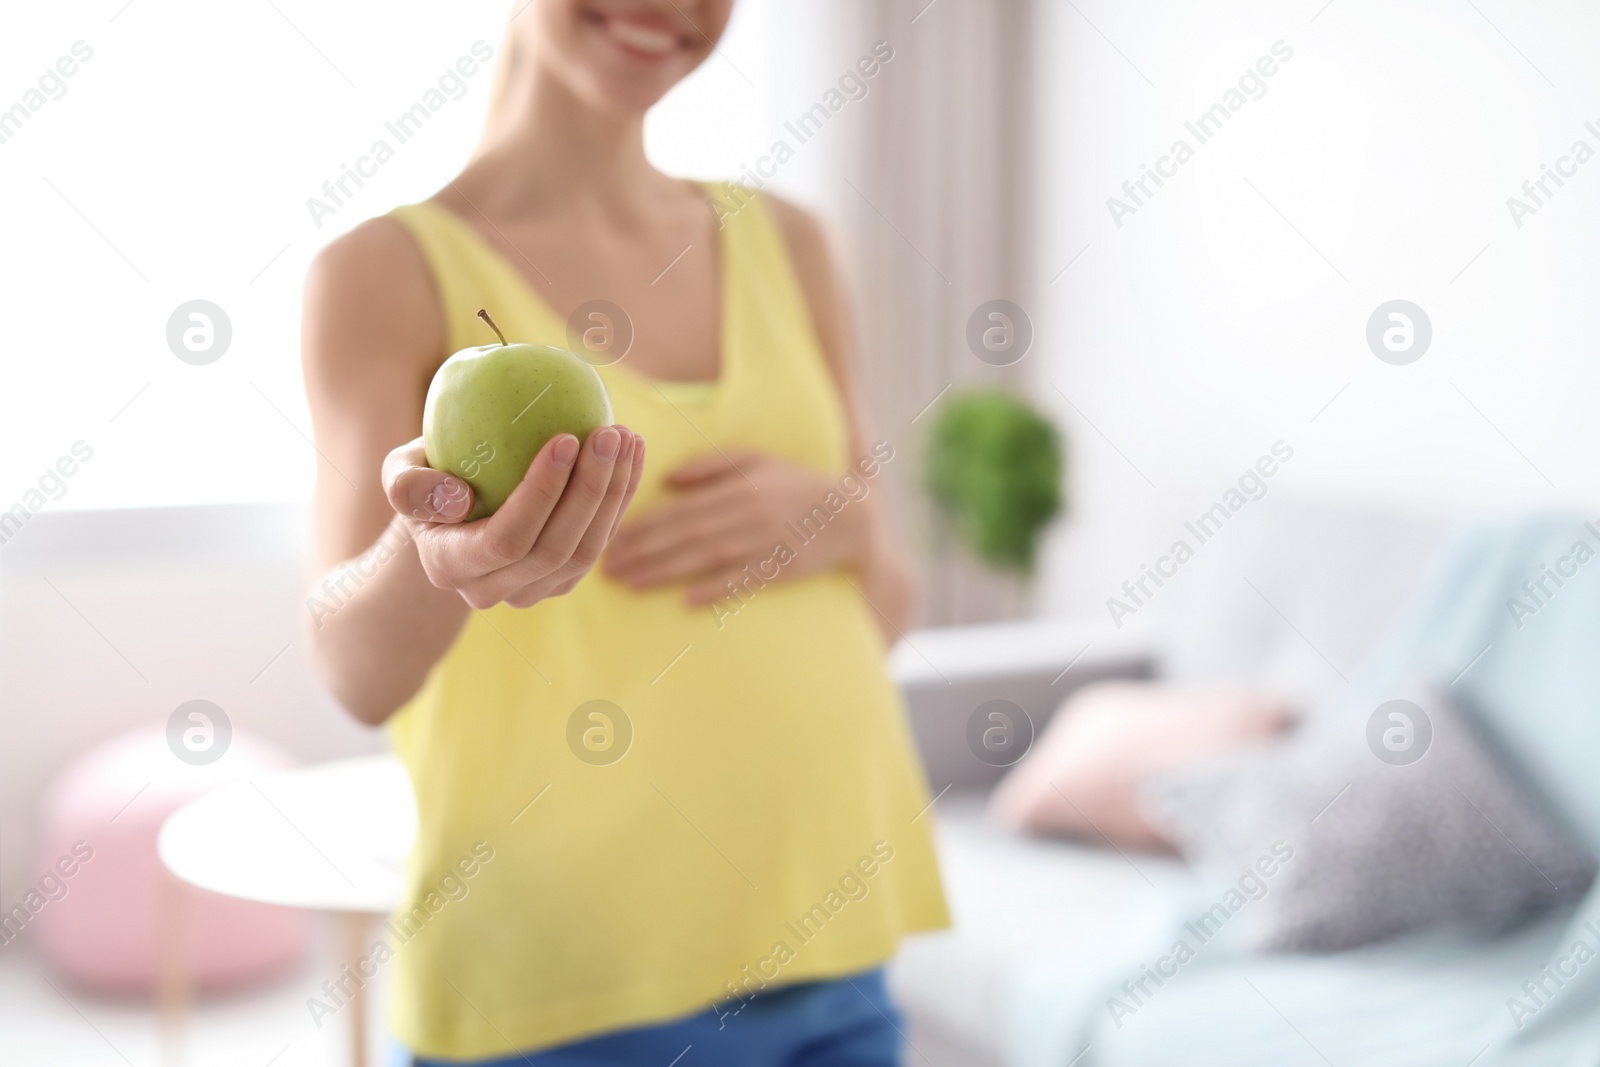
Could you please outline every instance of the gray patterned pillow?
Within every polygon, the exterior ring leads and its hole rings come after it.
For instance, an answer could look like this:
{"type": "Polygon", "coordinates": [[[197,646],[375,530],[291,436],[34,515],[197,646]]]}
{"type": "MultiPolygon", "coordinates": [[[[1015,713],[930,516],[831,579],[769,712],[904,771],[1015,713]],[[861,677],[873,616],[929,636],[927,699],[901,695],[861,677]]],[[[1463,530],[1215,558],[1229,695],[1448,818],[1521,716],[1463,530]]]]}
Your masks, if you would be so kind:
{"type": "Polygon", "coordinates": [[[1419,687],[1407,699],[1387,702],[1367,716],[1343,716],[1303,727],[1286,739],[1229,759],[1147,780],[1140,797],[1147,814],[1195,865],[1233,878],[1254,866],[1261,895],[1244,901],[1251,915],[1248,940],[1259,949],[1336,952],[1437,923],[1500,928],[1558,900],[1579,896],[1595,875],[1595,862],[1498,763],[1490,748],[1449,700],[1431,687],[1419,687]]]}

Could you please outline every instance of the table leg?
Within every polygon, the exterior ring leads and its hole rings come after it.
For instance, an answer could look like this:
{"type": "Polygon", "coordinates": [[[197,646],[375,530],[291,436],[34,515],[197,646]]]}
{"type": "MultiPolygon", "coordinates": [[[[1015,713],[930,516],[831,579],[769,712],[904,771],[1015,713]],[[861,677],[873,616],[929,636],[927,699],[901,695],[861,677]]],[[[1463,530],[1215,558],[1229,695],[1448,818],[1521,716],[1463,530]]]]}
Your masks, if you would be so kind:
{"type": "Polygon", "coordinates": [[[368,1007],[366,989],[358,969],[358,963],[364,955],[370,923],[369,915],[359,912],[346,912],[339,915],[341,950],[342,960],[356,980],[352,984],[354,988],[349,1004],[350,1032],[350,1062],[353,1067],[368,1067],[367,1049],[368,1007]]]}
{"type": "Polygon", "coordinates": [[[158,953],[157,1003],[163,1062],[173,1067],[181,1067],[184,1057],[185,1034],[192,993],[187,961],[187,885],[163,867],[159,876],[157,911],[158,953]]]}

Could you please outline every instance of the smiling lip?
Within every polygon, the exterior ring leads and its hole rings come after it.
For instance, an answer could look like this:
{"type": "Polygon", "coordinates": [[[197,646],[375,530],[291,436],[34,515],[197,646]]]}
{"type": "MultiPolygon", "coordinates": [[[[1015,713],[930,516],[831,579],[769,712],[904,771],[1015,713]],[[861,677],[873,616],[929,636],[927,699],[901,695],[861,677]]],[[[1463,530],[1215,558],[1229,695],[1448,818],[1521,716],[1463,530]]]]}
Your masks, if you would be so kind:
{"type": "Polygon", "coordinates": [[[589,18],[617,49],[634,58],[651,62],[660,62],[683,50],[685,44],[670,21],[644,12],[611,14],[603,12],[592,12],[589,18]]]}

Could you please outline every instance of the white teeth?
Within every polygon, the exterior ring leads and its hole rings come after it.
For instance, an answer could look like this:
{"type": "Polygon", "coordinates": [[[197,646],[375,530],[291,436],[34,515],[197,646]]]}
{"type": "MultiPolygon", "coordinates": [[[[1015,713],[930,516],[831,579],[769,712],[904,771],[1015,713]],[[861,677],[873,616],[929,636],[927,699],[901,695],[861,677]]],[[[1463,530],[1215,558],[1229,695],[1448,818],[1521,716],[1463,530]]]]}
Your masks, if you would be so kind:
{"type": "Polygon", "coordinates": [[[638,50],[658,54],[665,54],[673,50],[676,42],[672,34],[632,23],[614,19],[608,21],[608,28],[612,36],[621,43],[638,50]]]}

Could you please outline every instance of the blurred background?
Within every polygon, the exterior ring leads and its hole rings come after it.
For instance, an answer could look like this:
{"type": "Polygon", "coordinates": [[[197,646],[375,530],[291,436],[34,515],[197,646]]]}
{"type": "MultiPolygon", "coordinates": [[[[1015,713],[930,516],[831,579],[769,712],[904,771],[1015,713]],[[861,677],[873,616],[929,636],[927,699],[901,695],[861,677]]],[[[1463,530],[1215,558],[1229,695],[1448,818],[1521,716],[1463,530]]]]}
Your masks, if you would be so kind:
{"type": "MultiPolygon", "coordinates": [[[[919,628],[894,652],[936,793],[952,787],[944,846],[958,929],[912,948],[920,976],[898,980],[916,1026],[908,1062],[1065,1063],[1105,1037],[1084,1064],[1167,1054],[1171,1034],[1245,1035],[1265,1063],[1323,1062],[1340,1026],[1314,1006],[1366,986],[1441,1001],[1411,1021],[1423,1034],[1471,1028],[1466,1051],[1525,1063],[1517,996],[1558,1040],[1557,1016],[1594,1020],[1587,999],[1547,1011],[1524,988],[1558,947],[1593,868],[1574,858],[1560,913],[1514,944],[1451,943],[1451,965],[1398,953],[1299,982],[1201,995],[1203,975],[1120,1017],[1099,985],[1063,974],[1085,958],[1114,959],[1104,989],[1138,978],[1198,877],[1181,864],[1198,846],[1175,829],[1142,845],[1084,817],[1074,832],[1018,800],[1004,833],[984,811],[984,794],[1022,754],[986,760],[961,732],[981,703],[1000,699],[1027,719],[1025,752],[1072,688],[1107,676],[1263,686],[1299,710],[1421,674],[1449,689],[1472,669],[1526,698],[1585,655],[1591,592],[1557,563],[1600,512],[1595,234],[1600,217],[1600,11],[1574,0],[1326,0],[1126,5],[1097,0],[740,0],[718,53],[650,114],[649,152],[670,173],[759,183],[822,214],[849,271],[875,434],[896,447],[885,489],[924,584],[919,628]],[[1541,533],[1451,554],[1463,521],[1551,515],[1541,533]],[[1473,587],[1482,627],[1440,644],[1424,619],[1473,587]],[[1523,631],[1530,615],[1552,634],[1547,658],[1470,661],[1523,631]],[[1358,666],[1396,625],[1415,662],[1369,677],[1358,666]],[[840,93],[841,78],[876,47],[892,54],[860,92],[840,93]],[[1019,473],[1013,450],[1031,441],[1061,461],[1019,473]],[[970,480],[1006,484],[999,515],[972,500],[970,480]],[[1202,537],[1186,526],[1221,503],[1226,513],[1202,537]],[[1427,586],[1429,569],[1464,563],[1451,585],[1427,586]],[[821,102],[828,117],[802,138],[794,124],[821,102]],[[1572,581],[1519,595],[1546,568],[1572,581]],[[955,470],[985,440],[988,466],[955,470]],[[1473,974],[1470,996],[1441,972],[1473,974]],[[1021,406],[973,404],[992,392],[1021,406]]],[[[297,360],[300,283],[315,251],[365,218],[431,195],[464,161],[479,135],[491,74],[454,78],[433,117],[330,212],[310,207],[479,41],[500,50],[506,2],[350,4],[112,0],[13,10],[0,52],[0,193],[8,207],[0,276],[10,327],[0,399],[0,701],[11,743],[0,745],[0,912],[26,898],[58,855],[52,834],[97,780],[120,824],[162,791],[127,768],[61,785],[85,753],[201,699],[224,709],[234,735],[262,744],[256,768],[366,755],[384,747],[321,692],[305,653],[309,494],[317,465],[297,360]],[[177,358],[168,320],[196,299],[220,308],[229,339],[204,365],[177,358]]],[[[328,919],[318,919],[298,952],[262,955],[263,980],[208,999],[163,1032],[150,990],[110,994],[72,978],[71,932],[24,931],[0,948],[0,1060],[9,1063],[345,1063],[344,1018],[314,1026],[305,1003],[337,967],[328,919]]],[[[1578,677],[1544,747],[1489,731],[1496,767],[1558,825],[1549,855],[1595,828],[1576,780],[1599,756],[1578,677]]],[[[1395,1032],[1334,1062],[1413,1062],[1418,1032],[1395,1032]]],[[[1514,732],[1518,702],[1478,715],[1514,732]]]]}

